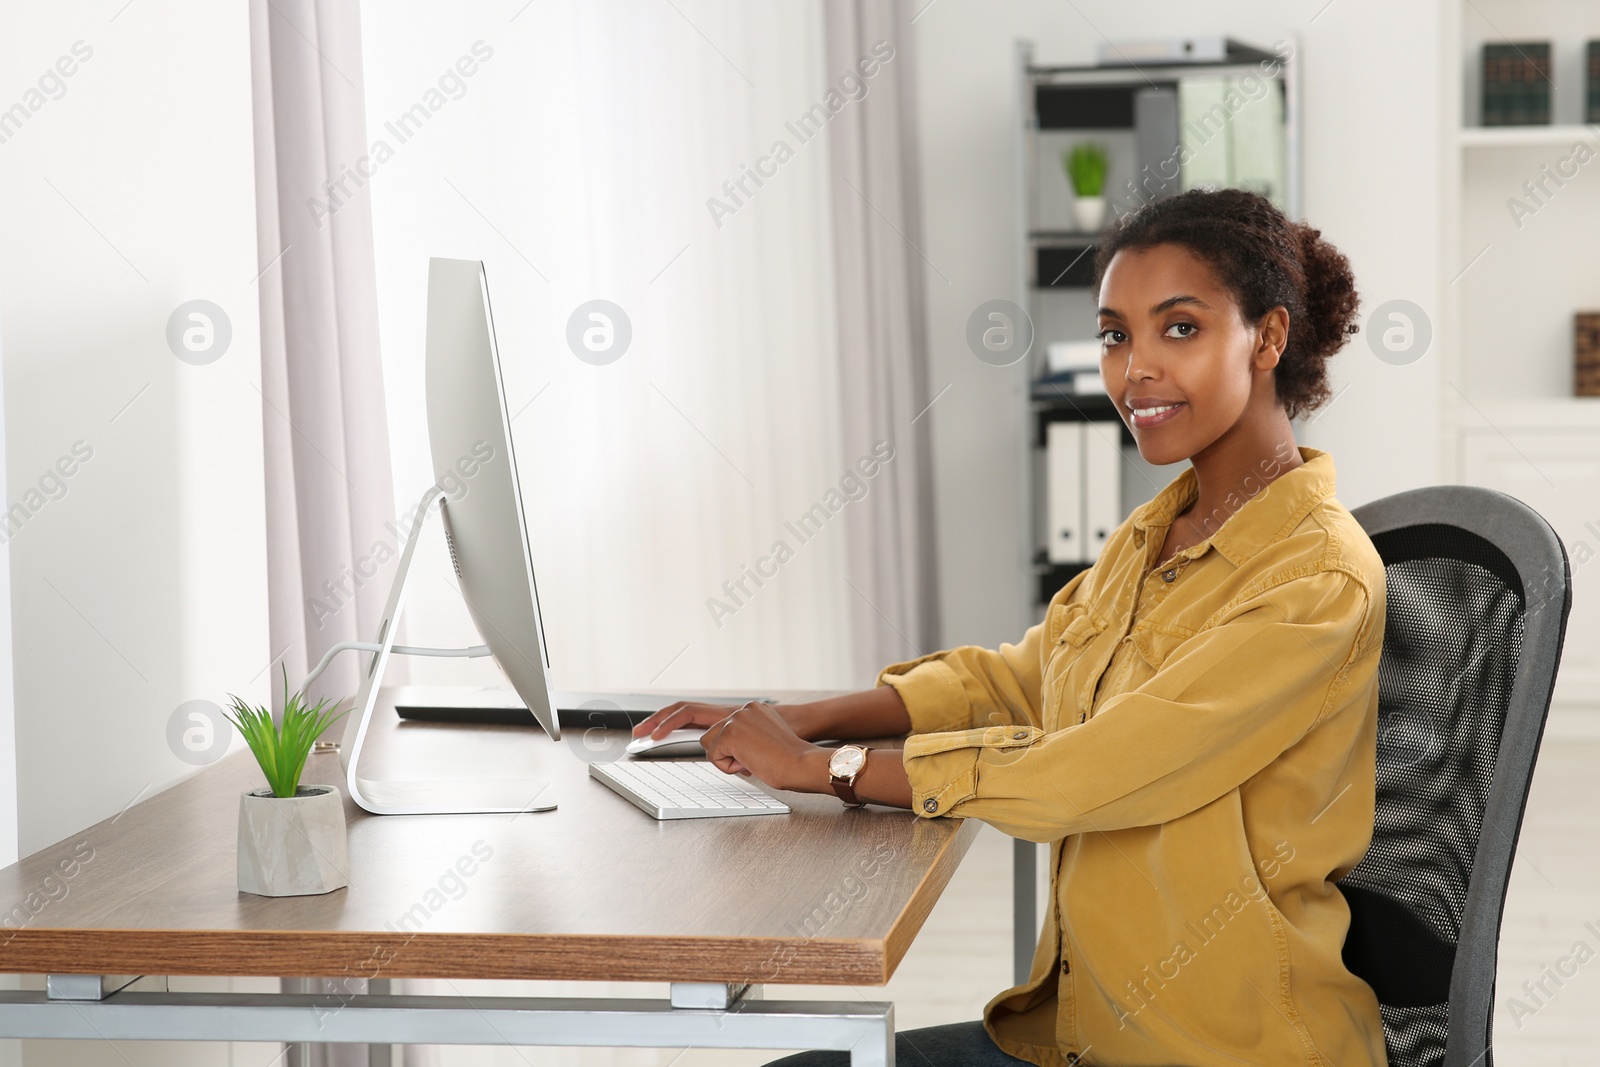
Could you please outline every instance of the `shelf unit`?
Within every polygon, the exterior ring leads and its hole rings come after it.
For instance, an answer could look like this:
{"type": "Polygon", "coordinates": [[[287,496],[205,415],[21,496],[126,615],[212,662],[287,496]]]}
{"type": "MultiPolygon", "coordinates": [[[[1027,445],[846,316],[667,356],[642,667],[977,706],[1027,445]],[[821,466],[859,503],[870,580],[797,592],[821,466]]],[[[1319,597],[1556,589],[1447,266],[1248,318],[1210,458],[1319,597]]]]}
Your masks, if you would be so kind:
{"type": "Polygon", "coordinates": [[[1270,80],[1283,99],[1285,206],[1292,218],[1301,216],[1300,113],[1295,46],[1285,60],[1272,53],[1235,45],[1223,62],[1118,67],[1037,65],[1031,41],[1017,42],[1017,168],[1020,182],[1019,265],[1024,287],[1019,302],[1034,323],[1035,344],[1025,360],[1027,417],[1032,427],[1021,458],[1026,495],[1023,558],[1031,563],[1026,592],[1029,619],[1037,621],[1052,594],[1090,563],[1050,564],[1046,550],[1044,445],[1047,424],[1057,421],[1111,421],[1117,423],[1122,452],[1122,518],[1153,496],[1180,472],[1179,466],[1157,467],[1146,463],[1109,397],[1037,388],[1045,372],[1048,342],[1091,339],[1095,326],[1091,268],[1098,235],[1066,227],[1062,196],[1065,180],[1053,163],[1061,147],[1089,136],[1108,145],[1112,163],[1106,191],[1111,215],[1135,205],[1134,191],[1114,195],[1126,176],[1138,177],[1134,127],[1135,92],[1148,87],[1175,89],[1185,75],[1262,75],[1262,63],[1275,60],[1279,70],[1270,80]]]}
{"type": "Polygon", "coordinates": [[[1594,239],[1600,235],[1600,128],[1583,122],[1582,42],[1600,38],[1600,5],[1570,3],[1565,0],[1453,0],[1445,5],[1443,55],[1460,59],[1442,64],[1445,136],[1442,140],[1442,301],[1436,331],[1443,374],[1442,454],[1453,480],[1471,480],[1461,463],[1460,434],[1506,419],[1505,429],[1528,430],[1561,422],[1596,399],[1572,396],[1571,316],[1576,310],[1600,309],[1600,284],[1590,283],[1594,239]],[[1481,126],[1481,45],[1505,40],[1551,40],[1554,45],[1552,125],[1481,126]],[[1541,203],[1526,196],[1522,183],[1537,180],[1579,143],[1595,155],[1541,203]],[[1536,210],[1519,220],[1510,213],[1512,198],[1536,210]],[[1518,353],[1517,362],[1502,358],[1507,351],[1518,353]]]}
{"type": "Polygon", "coordinates": [[[1456,139],[1460,148],[1485,148],[1535,146],[1565,147],[1580,141],[1595,146],[1597,139],[1596,131],[1589,126],[1574,124],[1539,126],[1464,126],[1457,130],[1456,139]]]}
{"type": "Polygon", "coordinates": [[[1586,566],[1600,542],[1600,397],[1573,396],[1572,313],[1600,309],[1600,277],[1593,274],[1594,247],[1600,239],[1600,127],[1584,122],[1583,42],[1600,38],[1600,5],[1559,0],[1450,0],[1443,6],[1441,252],[1440,307],[1435,329],[1441,380],[1440,446],[1446,480],[1495,488],[1522,499],[1549,520],[1567,546],[1575,594],[1548,730],[1554,736],[1600,738],[1600,654],[1591,652],[1600,636],[1600,568],[1586,566]],[[1532,126],[1481,126],[1481,49],[1484,42],[1552,41],[1552,124],[1532,126]],[[1579,143],[1595,155],[1534,202],[1522,184],[1538,181],[1579,143]],[[1538,209],[1531,215],[1513,215],[1512,198],[1538,209]]]}

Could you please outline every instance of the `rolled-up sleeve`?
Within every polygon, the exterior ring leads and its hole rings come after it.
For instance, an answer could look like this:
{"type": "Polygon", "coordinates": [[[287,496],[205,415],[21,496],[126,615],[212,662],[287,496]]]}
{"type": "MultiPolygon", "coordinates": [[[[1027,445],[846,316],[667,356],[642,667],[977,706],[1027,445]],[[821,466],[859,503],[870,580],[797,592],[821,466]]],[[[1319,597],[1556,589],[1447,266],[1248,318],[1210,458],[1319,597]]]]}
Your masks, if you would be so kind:
{"type": "MultiPolygon", "coordinates": [[[[976,729],[958,713],[972,706],[966,677],[959,688],[931,681],[918,698],[945,715],[927,714],[922,721],[953,723],[949,731],[909,737],[903,754],[918,814],[980,818],[1014,837],[1047,842],[1075,833],[1163,823],[1204,806],[1250,778],[1306,734],[1336,701],[1357,659],[1371,651],[1375,626],[1365,584],[1344,571],[1330,570],[1288,579],[1227,609],[1215,623],[1177,644],[1142,686],[1109,696],[1089,720],[1046,733],[1032,714],[1024,727],[976,729]]],[[[998,656],[970,678],[1005,679],[999,669],[1024,670],[1017,657],[998,656]]]]}
{"type": "MultiPolygon", "coordinates": [[[[1029,628],[1018,643],[1002,643],[998,650],[969,645],[931,653],[881,669],[874,685],[895,687],[908,711],[913,735],[1017,724],[1038,727],[1042,722],[1042,646],[1044,621],[1029,628]]],[[[1085,570],[1074,576],[1054,597],[1052,603],[1070,598],[1089,572],[1085,570]]]]}
{"type": "Polygon", "coordinates": [[[1039,655],[1042,623],[1030,627],[1018,644],[1002,643],[998,651],[975,646],[961,646],[883,668],[875,684],[893,686],[902,698],[910,717],[912,735],[967,729],[982,724],[1038,723],[1041,686],[1039,655]]]}

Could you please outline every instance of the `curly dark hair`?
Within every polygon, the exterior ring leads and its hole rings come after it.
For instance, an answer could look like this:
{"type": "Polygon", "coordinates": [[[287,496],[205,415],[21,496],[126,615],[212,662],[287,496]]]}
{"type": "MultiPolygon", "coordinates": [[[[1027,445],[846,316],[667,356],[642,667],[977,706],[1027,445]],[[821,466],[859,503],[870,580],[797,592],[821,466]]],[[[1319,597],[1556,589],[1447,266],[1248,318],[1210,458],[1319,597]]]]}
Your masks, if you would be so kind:
{"type": "Polygon", "coordinates": [[[1093,266],[1096,290],[1116,252],[1171,243],[1186,248],[1211,266],[1221,284],[1235,295],[1244,321],[1255,324],[1273,307],[1284,306],[1290,319],[1288,343],[1274,372],[1276,394],[1290,418],[1322,407],[1331,397],[1326,364],[1358,329],[1356,321],[1359,298],[1349,261],[1314,228],[1288,218],[1265,197],[1240,189],[1196,189],[1146,204],[1117,218],[1107,229],[1098,246],[1093,266]]]}

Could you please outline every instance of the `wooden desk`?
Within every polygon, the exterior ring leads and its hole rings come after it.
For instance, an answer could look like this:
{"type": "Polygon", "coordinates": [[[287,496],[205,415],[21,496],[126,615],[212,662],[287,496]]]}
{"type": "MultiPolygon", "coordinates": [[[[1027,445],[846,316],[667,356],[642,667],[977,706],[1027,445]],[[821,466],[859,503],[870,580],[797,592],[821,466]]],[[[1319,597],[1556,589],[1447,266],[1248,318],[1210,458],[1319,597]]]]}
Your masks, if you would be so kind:
{"type": "MultiPolygon", "coordinates": [[[[739,985],[778,982],[821,985],[886,983],[976,834],[976,826],[874,807],[848,811],[834,797],[781,793],[794,812],[786,815],[657,822],[588,776],[587,762],[620,757],[623,732],[570,729],[560,743],[534,728],[436,725],[401,721],[381,708],[370,759],[393,777],[536,777],[552,780],[559,807],[515,815],[369,816],[348,801],[350,887],[317,897],[265,898],[239,893],[234,872],[238,797],[261,776],[248,752],[241,752],[114,817],[0,871],[0,916],[27,917],[0,943],[0,972],[63,975],[298,975],[674,982],[689,1002],[730,986],[717,1035],[762,1038],[725,1022],[802,1014],[814,1018],[828,1005],[737,1002],[739,985]]],[[[480,1042],[482,1027],[444,1025],[445,1015],[482,1012],[476,997],[470,1009],[435,1003],[456,998],[365,998],[348,1003],[338,1013],[351,1035],[369,1034],[389,1008],[387,1036],[309,1036],[288,1026],[278,1039],[480,1042]],[[396,1037],[393,1009],[407,1007],[406,1017],[441,1023],[396,1037]],[[351,1005],[370,1008],[366,1030],[351,1005]]],[[[656,1002],[586,1002],[580,1015],[605,1014],[604,1026],[617,1030],[619,1018],[663,1020],[638,1031],[648,1040],[574,1040],[563,1001],[545,1015],[558,1025],[493,1030],[509,1043],[722,1044],[700,1034],[688,1042],[677,1010],[656,1002]]],[[[0,1036],[198,1036],[119,1029],[117,1012],[99,1017],[83,1035],[44,993],[0,994],[0,1036]]],[[[201,1007],[201,1001],[243,1012],[263,997],[118,992],[93,1006],[201,1007]]],[[[237,1014],[237,1030],[207,1039],[259,1040],[275,1016],[237,1014]]],[[[302,780],[308,784],[342,782],[337,756],[314,756],[302,780]]],[[[892,1062],[892,1010],[873,1017],[862,1062],[880,1064],[879,1023],[888,1026],[892,1062]]],[[[540,1003],[518,999],[515,1014],[538,1016],[540,1003]]],[[[833,1005],[859,1024],[863,1004],[833,1005]]],[[[256,1007],[283,1007],[297,1000],[283,993],[256,1007]]],[[[795,1047],[734,1041],[733,1047],[795,1047]]],[[[779,693],[780,700],[825,694],[779,693]]]]}

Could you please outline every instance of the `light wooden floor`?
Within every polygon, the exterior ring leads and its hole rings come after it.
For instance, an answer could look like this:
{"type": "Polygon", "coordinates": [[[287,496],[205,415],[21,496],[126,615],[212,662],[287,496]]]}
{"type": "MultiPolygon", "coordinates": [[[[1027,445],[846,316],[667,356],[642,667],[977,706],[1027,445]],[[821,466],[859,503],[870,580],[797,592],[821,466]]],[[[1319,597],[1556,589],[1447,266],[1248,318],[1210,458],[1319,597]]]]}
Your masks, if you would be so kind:
{"type": "Polygon", "coordinates": [[[1600,741],[1553,740],[1547,737],[1543,744],[1514,863],[1502,929],[1493,1024],[1495,1059],[1503,1067],[1573,1067],[1595,1063],[1600,1013],[1600,741]],[[1523,991],[1523,982],[1542,980],[1552,996],[1534,990],[1542,1005],[1523,991]]]}
{"type": "MultiPolygon", "coordinates": [[[[1595,1062],[1596,1022],[1600,1017],[1600,742],[1547,739],[1531,792],[1506,907],[1501,943],[1494,1024],[1496,1061],[1503,1067],[1577,1067],[1595,1062]],[[1522,991],[1523,983],[1542,980],[1550,995],[1536,992],[1538,1002],[1522,991]]],[[[819,991],[814,988],[768,987],[772,999],[859,997],[865,1000],[893,1000],[901,1029],[977,1017],[985,1001],[1009,984],[1011,841],[986,827],[888,987],[819,991]]],[[[523,1067],[531,1064],[573,1067],[756,1067],[776,1055],[756,1052],[700,1050],[616,1050],[453,1048],[409,1051],[406,1067],[523,1067]]],[[[460,992],[486,994],[571,995],[573,987],[539,983],[457,983],[460,992]]],[[[664,996],[663,986],[619,985],[605,991],[634,996],[664,996]]]]}

